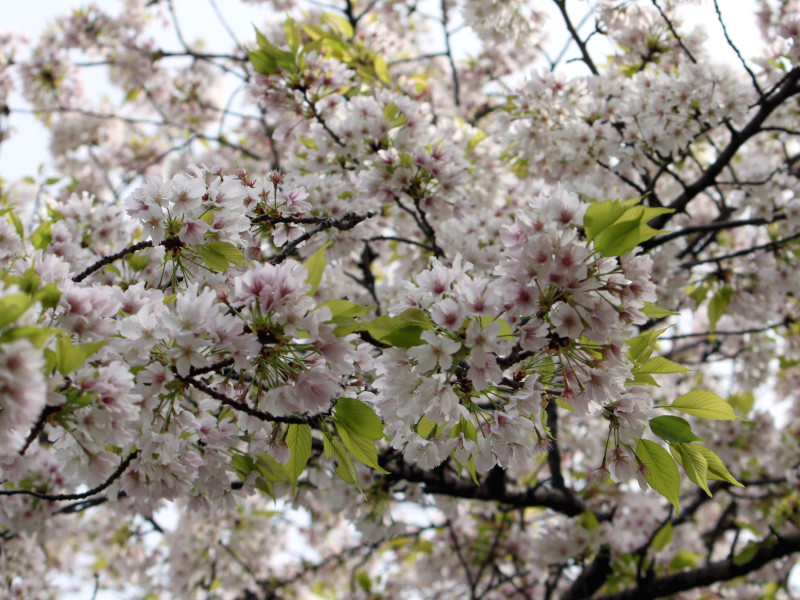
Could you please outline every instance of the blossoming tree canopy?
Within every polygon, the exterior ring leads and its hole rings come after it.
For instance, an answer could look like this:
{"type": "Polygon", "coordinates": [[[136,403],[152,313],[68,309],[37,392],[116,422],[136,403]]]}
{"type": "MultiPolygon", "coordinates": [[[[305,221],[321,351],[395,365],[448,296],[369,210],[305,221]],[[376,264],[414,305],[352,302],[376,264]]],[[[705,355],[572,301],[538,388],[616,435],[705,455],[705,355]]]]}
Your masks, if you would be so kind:
{"type": "Polygon", "coordinates": [[[213,51],[183,35],[186,16],[171,0],[126,0],[110,12],[91,5],[58,18],[33,42],[1,33],[0,98],[3,136],[13,136],[14,117],[30,112],[51,132],[51,172],[1,182],[0,204],[0,591],[11,598],[59,598],[69,587],[114,598],[655,598],[659,597],[788,598],[795,553],[800,552],[799,431],[794,424],[800,413],[799,230],[800,2],[760,0],[754,21],[764,42],[759,55],[744,56],[726,29],[726,4],[710,1],[734,62],[711,58],[703,31],[685,24],[680,0],[505,2],[263,2],[275,12],[246,37],[235,34],[236,7],[216,5],[220,37],[232,37],[229,51],[213,51]],[[91,72],[103,71],[115,93],[94,97],[81,82],[91,72]],[[476,41],[466,58],[454,52],[464,34],[476,41]],[[175,32],[174,45],[161,45],[160,26],[175,32]]]}

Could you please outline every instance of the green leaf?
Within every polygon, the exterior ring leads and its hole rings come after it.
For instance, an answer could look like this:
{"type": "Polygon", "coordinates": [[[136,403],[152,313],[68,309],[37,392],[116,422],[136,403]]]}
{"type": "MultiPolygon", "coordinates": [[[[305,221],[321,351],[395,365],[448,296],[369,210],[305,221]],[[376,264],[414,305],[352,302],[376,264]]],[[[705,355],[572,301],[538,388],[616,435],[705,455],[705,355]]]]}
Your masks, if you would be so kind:
{"type": "Polygon", "coordinates": [[[742,550],[735,555],[733,559],[733,563],[738,566],[742,566],[752,561],[757,555],[759,548],[759,544],[753,541],[749,541],[742,550]]]}
{"type": "Polygon", "coordinates": [[[690,370],[678,363],[662,357],[652,357],[636,369],[635,373],[665,374],[684,373],[690,370]]]}
{"type": "Polygon", "coordinates": [[[333,299],[323,303],[317,308],[324,307],[328,307],[331,311],[332,317],[330,322],[338,323],[347,323],[354,318],[363,316],[376,306],[374,305],[362,305],[343,299],[333,299]]]}
{"type": "Polygon", "coordinates": [[[690,424],[682,418],[674,416],[659,416],[650,420],[649,425],[651,430],[655,435],[668,442],[679,443],[688,443],[696,441],[704,441],[692,432],[690,424]]]}
{"type": "Polygon", "coordinates": [[[629,347],[628,355],[632,362],[638,364],[648,360],[653,351],[657,339],[667,328],[662,329],[647,331],[626,342],[629,347]]]}
{"type": "Polygon", "coordinates": [[[39,289],[34,295],[35,300],[39,301],[44,309],[53,308],[57,305],[61,297],[61,293],[55,283],[50,283],[39,289]]]}
{"type": "Polygon", "coordinates": [[[284,30],[288,44],[292,52],[296,54],[302,40],[300,29],[297,24],[292,18],[288,18],[284,24],[284,30]]]}
{"type": "Polygon", "coordinates": [[[431,325],[425,314],[417,309],[408,309],[396,317],[382,315],[366,325],[366,329],[375,339],[394,346],[407,348],[413,346],[425,344],[420,338],[423,329],[429,329],[431,325]]]}
{"type": "Polygon", "coordinates": [[[391,80],[386,61],[381,55],[377,55],[374,60],[373,66],[376,75],[379,80],[387,85],[391,83],[391,80]]]}
{"type": "Polygon", "coordinates": [[[666,525],[663,526],[654,537],[652,543],[652,547],[655,552],[659,552],[667,546],[673,537],[674,530],[671,521],[667,521],[666,525]]]}
{"type": "Polygon", "coordinates": [[[31,235],[30,240],[34,247],[41,250],[47,247],[50,243],[52,238],[51,233],[52,225],[52,221],[46,221],[48,222],[41,223],[31,235]]]}
{"type": "Polygon", "coordinates": [[[22,338],[28,338],[37,348],[41,348],[51,336],[61,332],[61,330],[47,327],[25,326],[22,326],[9,329],[0,336],[0,344],[22,338]]]}
{"type": "Polygon", "coordinates": [[[133,271],[138,272],[143,270],[149,266],[150,260],[149,256],[143,254],[133,253],[126,256],[125,261],[133,271]]]}
{"type": "Polygon", "coordinates": [[[703,447],[695,444],[681,443],[670,443],[670,450],[675,458],[682,466],[689,479],[706,492],[710,498],[712,495],[707,485],[708,473],[708,463],[700,448],[703,447]]]}
{"type": "Polygon", "coordinates": [[[575,410],[574,406],[566,400],[561,396],[555,398],[556,405],[561,408],[569,411],[574,412],[575,410]]]}
{"type": "Polygon", "coordinates": [[[487,138],[488,134],[482,131],[473,136],[468,143],[468,149],[474,149],[482,140],[487,138]]]}
{"type": "Polygon", "coordinates": [[[24,227],[22,222],[19,217],[14,210],[11,210],[8,215],[8,219],[14,227],[18,236],[21,238],[24,238],[24,227]]]}
{"type": "Polygon", "coordinates": [[[291,452],[291,457],[286,466],[286,470],[292,485],[292,496],[296,491],[296,485],[299,477],[305,468],[311,453],[312,445],[312,438],[309,424],[288,424],[285,439],[287,445],[291,452]]]}
{"type": "MultiPolygon", "coordinates": [[[[438,424],[434,421],[429,419],[424,415],[422,415],[415,428],[418,435],[423,438],[427,439],[430,434],[437,428],[438,424]]],[[[451,433],[451,437],[457,437],[452,435],[452,430],[451,433]]]]}
{"type": "Polygon", "coordinates": [[[686,290],[688,296],[699,306],[703,301],[707,295],[710,290],[710,285],[704,282],[703,283],[691,285],[686,290]]]}
{"type": "Polygon", "coordinates": [[[708,314],[711,330],[715,332],[717,323],[722,316],[732,300],[735,291],[730,286],[724,286],[716,292],[709,303],[708,310],[708,314]]]}
{"type": "Polygon", "coordinates": [[[626,385],[634,386],[637,385],[652,385],[650,386],[660,387],[654,378],[650,374],[646,373],[636,373],[632,379],[626,380],[626,385]]]}
{"type": "Polygon", "coordinates": [[[335,418],[334,421],[337,431],[344,445],[354,458],[365,465],[382,473],[386,474],[390,473],[379,465],[377,452],[374,440],[358,434],[353,431],[339,419],[335,418]]]}
{"type": "Polygon", "coordinates": [[[334,13],[324,12],[321,16],[320,21],[321,23],[330,25],[334,31],[343,37],[348,40],[352,39],[354,35],[354,31],[352,26],[347,19],[334,13]]]}
{"type": "Polygon", "coordinates": [[[328,433],[324,440],[328,439],[328,444],[331,450],[332,455],[337,459],[337,466],[335,470],[336,474],[345,482],[355,486],[360,492],[358,473],[353,462],[351,457],[339,441],[331,437],[328,433]]]}
{"type": "Polygon", "coordinates": [[[680,478],[678,470],[674,460],[666,450],[657,443],[643,439],[638,439],[635,453],[638,458],[646,467],[645,478],[650,487],[670,501],[679,514],[679,500],[680,478]]]}
{"type": "MultiPolygon", "coordinates": [[[[595,233],[594,242],[595,249],[605,256],[619,256],[636,248],[640,243],[649,239],[662,232],[648,226],[647,223],[658,215],[674,211],[672,209],[648,207],[642,206],[633,206],[628,208],[610,224],[606,224],[608,220],[618,213],[618,208],[605,209],[594,217],[603,229],[595,233]]],[[[589,229],[594,233],[594,223],[589,229]]]]}
{"type": "Polygon", "coordinates": [[[704,446],[698,446],[700,451],[706,459],[708,468],[708,479],[712,479],[724,481],[740,487],[745,487],[737,480],[736,480],[725,466],[721,459],[711,450],[704,446]]]}
{"type": "Polygon", "coordinates": [[[681,550],[674,555],[670,562],[669,567],[669,571],[680,571],[686,568],[694,568],[699,560],[703,558],[700,554],[687,550],[681,550]]]}
{"type": "Polygon", "coordinates": [[[0,298],[0,328],[5,327],[25,313],[30,306],[36,301],[33,298],[25,294],[11,294],[0,298]]]}
{"type": "Polygon", "coordinates": [[[721,398],[712,392],[704,390],[697,390],[684,395],[675,400],[669,407],[687,414],[701,418],[712,420],[734,420],[737,418],[731,406],[721,398]]]}
{"type": "MultiPolygon", "coordinates": [[[[303,23],[299,25],[306,34],[309,37],[313,40],[317,40],[321,38],[326,36],[326,32],[321,27],[317,25],[312,25],[303,23]]],[[[308,44],[304,48],[304,53],[306,51],[308,44]]]]}
{"type": "Polygon", "coordinates": [[[318,146],[316,142],[313,138],[300,137],[296,139],[306,147],[313,150],[317,150],[318,146]]]}
{"type": "Polygon", "coordinates": [[[62,335],[57,338],[56,343],[56,367],[62,375],[66,375],[72,372],[82,365],[86,359],[108,343],[108,341],[92,342],[79,345],[72,345],[67,335],[62,335]]]}
{"type": "Polygon", "coordinates": [[[203,245],[198,252],[199,256],[209,268],[215,271],[222,272],[226,270],[231,263],[241,266],[248,264],[242,252],[235,246],[227,242],[219,241],[212,241],[203,245]]]}
{"type": "Polygon", "coordinates": [[[643,237],[640,232],[640,223],[635,220],[626,220],[614,224],[603,231],[594,238],[594,247],[597,252],[607,257],[620,256],[636,248],[643,239],[643,237]]]}
{"type": "Polygon", "coordinates": [[[669,316],[679,315],[679,313],[662,308],[655,305],[647,301],[644,306],[641,310],[642,313],[649,318],[661,318],[669,316]]]}
{"type": "Polygon", "coordinates": [[[232,464],[241,480],[245,480],[250,473],[256,468],[252,457],[246,454],[234,454],[231,460],[232,464]]]}
{"type": "Polygon", "coordinates": [[[249,52],[249,59],[255,71],[260,74],[265,75],[274,75],[280,72],[280,68],[277,61],[276,57],[271,55],[263,49],[252,51],[249,52]]]}
{"type": "Polygon", "coordinates": [[[586,510],[579,516],[577,520],[577,524],[588,531],[593,531],[599,527],[599,522],[594,512],[590,510],[586,510]]]}
{"type": "Polygon", "coordinates": [[[584,216],[584,228],[588,241],[593,240],[596,235],[614,223],[625,211],[626,207],[623,203],[612,200],[592,203],[587,209],[584,216]]]}
{"type": "Polygon", "coordinates": [[[391,122],[396,118],[399,112],[399,109],[396,103],[392,102],[384,106],[382,113],[383,118],[388,121],[391,122]]]}
{"type": "Polygon", "coordinates": [[[728,397],[727,401],[734,409],[739,411],[741,414],[746,415],[753,409],[755,401],[754,396],[752,392],[744,392],[735,394],[728,397]]]}
{"type": "Polygon", "coordinates": [[[383,439],[383,423],[370,406],[359,400],[351,398],[340,398],[335,405],[333,410],[335,417],[354,433],[365,437],[372,440],[383,439]]]}
{"type": "Polygon", "coordinates": [[[327,249],[333,243],[327,242],[306,260],[305,265],[308,274],[305,282],[311,285],[311,289],[306,295],[313,296],[320,284],[327,263],[325,254],[327,249]]]}

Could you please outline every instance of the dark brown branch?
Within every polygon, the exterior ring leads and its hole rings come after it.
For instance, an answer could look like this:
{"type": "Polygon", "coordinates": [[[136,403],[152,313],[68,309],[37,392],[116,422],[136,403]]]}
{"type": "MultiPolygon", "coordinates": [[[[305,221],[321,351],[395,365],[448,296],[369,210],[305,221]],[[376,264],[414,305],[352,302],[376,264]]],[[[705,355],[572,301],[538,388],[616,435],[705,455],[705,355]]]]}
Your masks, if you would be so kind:
{"type": "Polygon", "coordinates": [[[153,246],[153,242],[149,240],[138,243],[128,247],[114,254],[104,257],[91,265],[77,275],[72,278],[72,282],[79,283],[88,277],[88,276],[104,267],[128,255],[143,249],[148,248],[153,246]]]}
{"type": "Polygon", "coordinates": [[[324,230],[331,228],[335,228],[341,230],[348,230],[353,228],[361,222],[376,215],[373,211],[361,214],[349,212],[335,218],[325,218],[313,229],[304,233],[300,236],[287,244],[279,254],[270,259],[270,264],[275,265],[279,264],[285,260],[299,245],[309,239],[314,235],[324,230]]]}
{"type": "Polygon", "coordinates": [[[547,417],[547,425],[552,436],[550,449],[547,456],[547,461],[551,476],[551,482],[553,487],[559,489],[566,489],[565,482],[561,468],[561,458],[558,441],[558,408],[555,402],[551,400],[546,407],[547,417]]]}
{"type": "Polygon", "coordinates": [[[671,20],[666,14],[658,2],[658,0],[652,0],[653,4],[657,9],[673,36],[684,51],[692,63],[696,64],[697,62],[693,55],[685,45],[683,41],[682,36],[678,33],[671,20]]]}
{"type": "Polygon", "coordinates": [[[745,219],[729,221],[715,221],[707,224],[687,226],[675,231],[655,237],[652,243],[648,244],[641,244],[647,249],[651,249],[677,238],[698,233],[705,233],[751,225],[753,226],[766,225],[785,219],[785,215],[777,215],[772,219],[757,218],[753,219],[745,219]]]}
{"type": "MultiPolygon", "coordinates": [[[[792,96],[800,92],[797,83],[800,78],[800,67],[796,67],[786,77],[783,85],[761,103],[757,112],[743,129],[732,134],[729,143],[720,153],[714,163],[708,166],[700,177],[693,183],[687,186],[683,193],[668,206],[677,212],[684,212],[689,202],[706,189],[714,184],[718,175],[728,166],[733,158],[748,140],[760,132],[763,124],[772,113],[776,109],[792,96]]],[[[672,213],[658,216],[649,225],[656,229],[662,229],[671,218],[672,213]]]]}
{"type": "Polygon", "coordinates": [[[203,392],[209,396],[219,401],[224,405],[264,421],[292,424],[308,424],[318,419],[320,415],[301,416],[297,415],[276,416],[268,412],[257,409],[245,403],[233,399],[222,393],[215,390],[209,386],[191,376],[183,376],[176,374],[177,378],[184,383],[193,387],[203,392]]]}
{"type": "Polygon", "coordinates": [[[40,499],[52,501],[81,500],[93,496],[109,487],[114,481],[120,477],[130,464],[138,455],[138,450],[135,450],[124,459],[117,468],[105,481],[94,488],[81,493],[65,494],[50,494],[29,490],[0,490],[0,496],[23,495],[33,496],[40,499]]]}
{"type": "Polygon", "coordinates": [[[594,75],[600,75],[588,51],[587,46],[585,41],[581,39],[579,32],[575,28],[566,10],[566,0],[553,0],[559,9],[565,24],[572,38],[575,42],[580,50],[582,56],[582,60],[594,75]]]}
{"type": "Polygon", "coordinates": [[[774,250],[780,247],[781,245],[794,240],[800,238],[800,232],[772,242],[771,242],[727,254],[709,258],[682,263],[679,266],[683,268],[691,268],[698,265],[717,262],[741,256],[745,256],[751,253],[763,250],[774,250]]]}
{"type": "Polygon", "coordinates": [[[762,541],[754,557],[745,564],[736,565],[733,557],[726,560],[717,561],[696,569],[681,572],[646,581],[635,587],[618,593],[598,597],[597,600],[639,600],[643,598],[656,599],[691,589],[695,589],[746,575],[773,561],[800,551],[800,532],[777,538],[772,537],[762,541]]]}
{"type": "Polygon", "coordinates": [[[737,46],[734,44],[729,35],[719,7],[718,0],[713,0],[715,10],[718,21],[721,27],[728,46],[734,51],[740,62],[750,77],[754,88],[760,97],[763,98],[764,94],[760,86],[754,73],[748,65],[737,46]]]}
{"type": "Polygon", "coordinates": [[[389,455],[380,457],[380,464],[392,473],[386,477],[388,481],[404,481],[423,484],[425,493],[437,494],[453,497],[497,502],[514,508],[535,507],[544,507],[568,516],[576,516],[584,512],[587,508],[583,502],[568,491],[544,486],[540,486],[519,491],[511,491],[505,486],[501,489],[483,485],[476,485],[470,480],[460,478],[436,471],[428,471],[407,463],[399,455],[389,455]]]}
{"type": "Polygon", "coordinates": [[[445,54],[448,60],[450,66],[453,89],[454,103],[456,107],[460,106],[460,89],[457,71],[453,56],[450,40],[451,32],[447,30],[449,20],[448,15],[447,0],[441,0],[442,20],[446,50],[445,54]]]}

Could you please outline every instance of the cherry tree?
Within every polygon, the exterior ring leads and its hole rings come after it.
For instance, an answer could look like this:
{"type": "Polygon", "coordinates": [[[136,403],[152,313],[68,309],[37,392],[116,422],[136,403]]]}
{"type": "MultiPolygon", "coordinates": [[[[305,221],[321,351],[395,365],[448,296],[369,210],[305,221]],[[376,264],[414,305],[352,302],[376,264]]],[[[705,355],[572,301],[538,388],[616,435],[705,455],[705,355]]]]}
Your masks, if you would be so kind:
{"type": "Polygon", "coordinates": [[[12,33],[0,33],[1,136],[13,136],[16,116],[31,113],[50,131],[49,170],[1,183],[0,216],[0,588],[5,598],[56,598],[75,587],[98,598],[600,598],[790,598],[789,579],[800,544],[800,345],[799,341],[800,183],[800,2],[759,0],[754,20],[764,45],[758,55],[744,56],[726,28],[726,4],[709,0],[732,62],[711,56],[703,29],[684,24],[681,0],[559,0],[266,2],[273,14],[245,37],[236,33],[239,7],[210,2],[228,51],[217,51],[184,35],[187,19],[170,0],[125,0],[114,13],[91,5],[58,18],[32,43],[12,33]],[[107,78],[110,92],[96,98],[83,83],[96,72],[107,78]]]}

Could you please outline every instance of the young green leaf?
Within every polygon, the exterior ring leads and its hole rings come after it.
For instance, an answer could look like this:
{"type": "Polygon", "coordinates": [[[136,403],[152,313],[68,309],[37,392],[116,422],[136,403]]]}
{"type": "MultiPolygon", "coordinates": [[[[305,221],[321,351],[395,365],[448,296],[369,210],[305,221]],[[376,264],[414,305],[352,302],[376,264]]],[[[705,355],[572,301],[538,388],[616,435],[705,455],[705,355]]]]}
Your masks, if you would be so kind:
{"type": "Polygon", "coordinates": [[[710,326],[712,331],[715,331],[717,323],[724,313],[733,298],[734,290],[728,286],[724,286],[715,293],[708,305],[708,315],[710,326]]]}
{"type": "Polygon", "coordinates": [[[687,443],[670,443],[670,450],[675,458],[682,466],[689,479],[705,491],[708,496],[712,496],[707,484],[708,474],[708,463],[699,445],[687,443]]]}
{"type": "Polygon", "coordinates": [[[659,416],[650,420],[649,425],[651,430],[655,435],[668,442],[675,443],[688,443],[696,441],[704,441],[692,432],[690,424],[682,418],[674,416],[659,416]]]}
{"type": "Polygon", "coordinates": [[[662,357],[652,357],[645,362],[636,369],[634,373],[663,374],[685,373],[689,370],[687,368],[677,363],[662,357]]]}
{"type": "Polygon", "coordinates": [[[306,260],[305,267],[308,274],[305,282],[311,285],[311,290],[306,295],[313,296],[320,284],[327,263],[325,254],[327,249],[331,244],[329,241],[320,248],[306,260]]]}
{"type": "Polygon", "coordinates": [[[5,327],[24,313],[34,302],[33,298],[25,294],[9,294],[0,299],[0,328],[5,327]]]}
{"type": "Polygon", "coordinates": [[[289,461],[286,466],[286,470],[290,478],[292,486],[292,495],[295,494],[297,481],[305,468],[311,453],[312,445],[312,438],[309,424],[288,424],[285,439],[287,445],[291,452],[291,456],[289,461]]]}
{"type": "Polygon", "coordinates": [[[708,479],[712,479],[724,481],[740,487],[745,487],[740,482],[733,477],[720,458],[711,450],[704,446],[698,446],[700,451],[706,459],[708,468],[708,479]]]}
{"type": "Polygon", "coordinates": [[[679,514],[679,502],[680,476],[675,462],[668,452],[657,443],[643,439],[638,439],[635,454],[646,467],[645,478],[650,487],[670,501],[679,514]]]}
{"type": "Polygon", "coordinates": [[[669,407],[687,414],[701,418],[712,420],[734,420],[737,418],[731,405],[712,392],[704,390],[697,390],[684,395],[675,400],[669,407]]]}
{"type": "Polygon", "coordinates": [[[377,440],[383,438],[383,423],[370,406],[359,400],[345,397],[338,400],[333,410],[335,417],[353,432],[372,440],[377,440]]]}
{"type": "Polygon", "coordinates": [[[651,546],[655,552],[659,552],[667,546],[673,537],[674,529],[671,521],[668,521],[658,532],[654,537],[651,546]]]}
{"type": "Polygon", "coordinates": [[[379,465],[377,452],[374,440],[358,434],[353,431],[339,420],[334,418],[334,423],[340,438],[347,449],[358,461],[365,465],[382,473],[386,474],[390,473],[379,465]]]}

